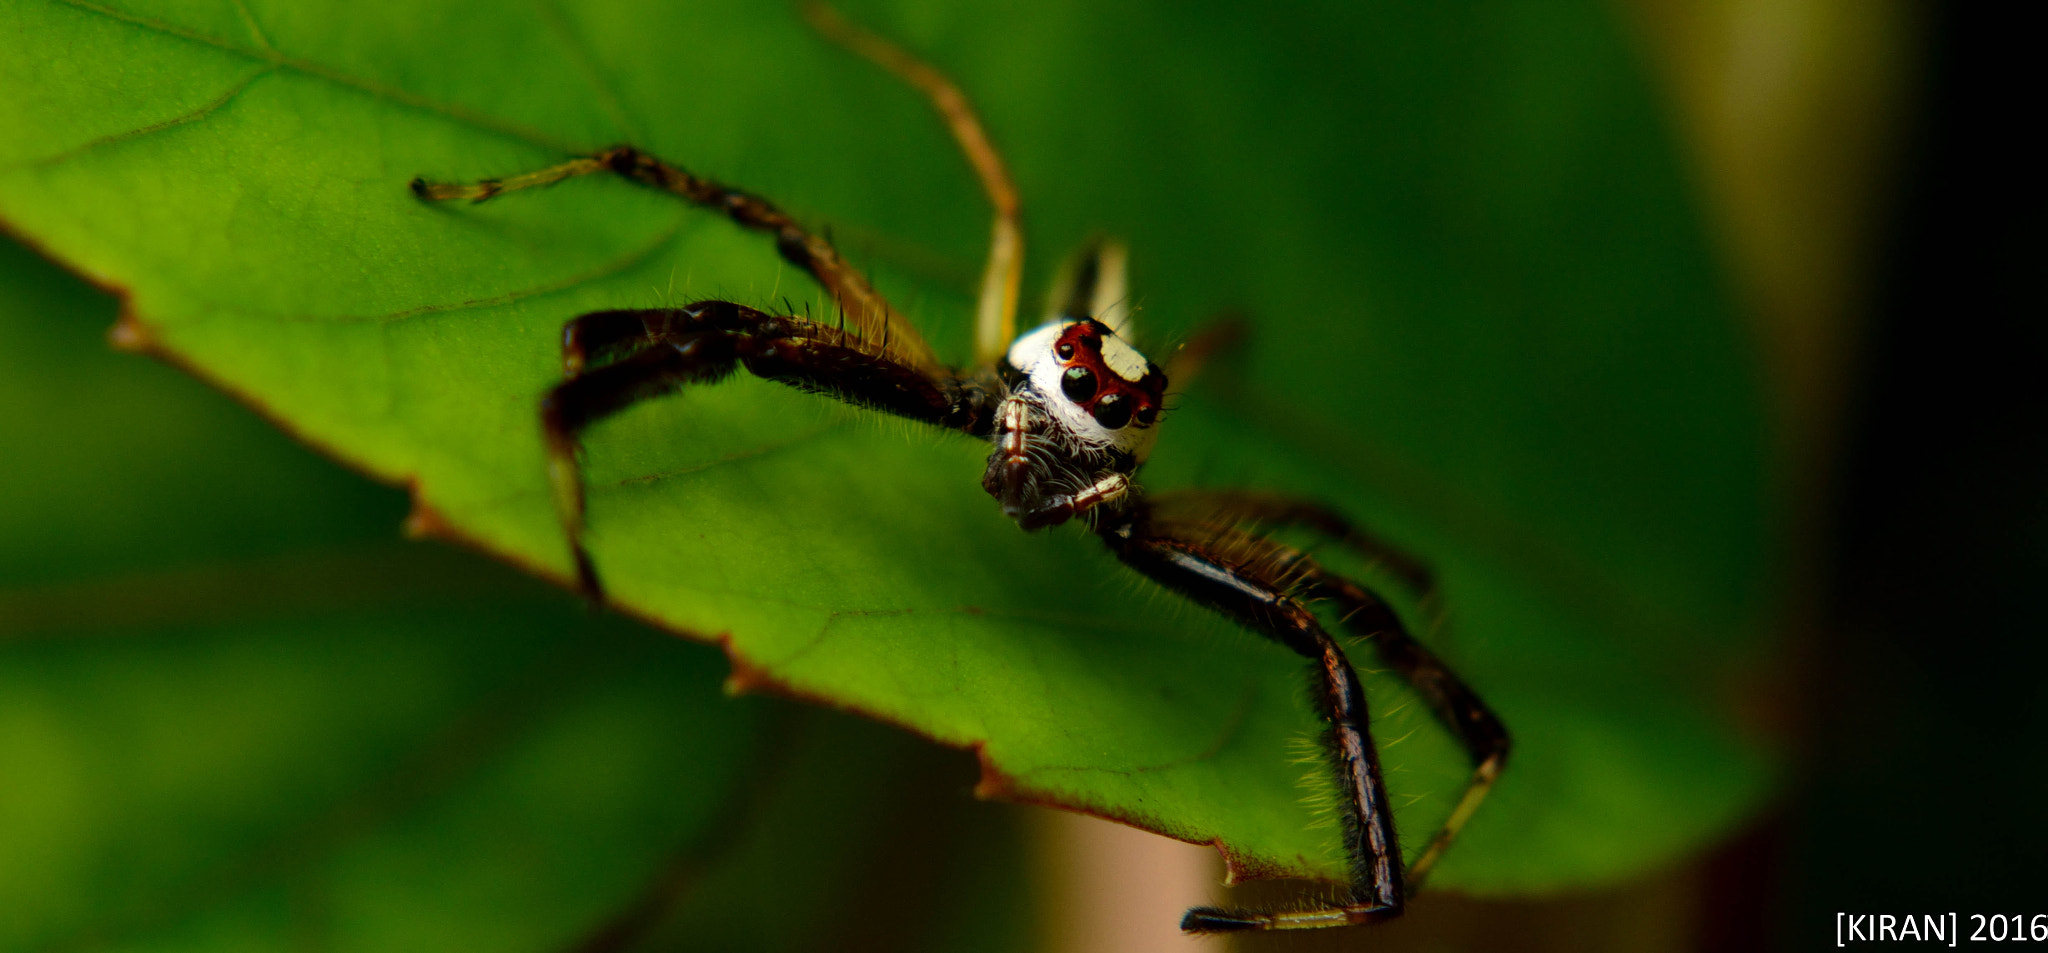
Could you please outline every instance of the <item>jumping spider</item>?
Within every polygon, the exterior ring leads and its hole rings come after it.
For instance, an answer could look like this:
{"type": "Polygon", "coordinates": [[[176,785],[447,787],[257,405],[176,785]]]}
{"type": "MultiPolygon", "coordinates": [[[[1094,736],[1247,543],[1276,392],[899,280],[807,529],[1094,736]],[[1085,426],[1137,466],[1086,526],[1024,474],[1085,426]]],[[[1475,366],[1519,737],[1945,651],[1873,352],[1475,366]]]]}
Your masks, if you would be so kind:
{"type": "Polygon", "coordinates": [[[593,173],[611,173],[727,215],[742,227],[771,234],[782,257],[814,277],[844,316],[832,324],[713,299],[673,308],[600,311],[575,317],[563,329],[564,380],[544,396],[539,410],[556,502],[583,592],[601,599],[599,574],[583,544],[584,488],[578,461],[579,435],[590,424],[641,400],[726,378],[736,370],[962,433],[995,444],[980,483],[1022,530],[1034,530],[1078,520],[1136,571],[1313,662],[1312,693],[1328,724],[1325,746],[1346,802],[1341,813],[1350,884],[1342,902],[1276,912],[1200,907],[1188,911],[1180,926],[1193,933],[1332,927],[1394,918],[1494,782],[1508,757],[1509,739],[1501,722],[1443,662],[1410,635],[1380,597],[1272,534],[1291,528],[1319,534],[1386,568],[1423,599],[1433,595],[1432,577],[1419,561],[1361,531],[1321,504],[1244,491],[1141,492],[1134,478],[1154,443],[1169,380],[1188,377],[1222,336],[1200,336],[1162,370],[1132,346],[1121,246],[1101,242],[1079,256],[1051,297],[1045,324],[1014,334],[1023,246],[1016,190],[967,99],[943,74],[821,5],[806,9],[813,27],[901,77],[932,100],[975,170],[994,209],[993,236],[980,291],[974,368],[960,371],[942,364],[919,333],[830,244],[764,199],[715,183],[625,145],[516,177],[468,184],[411,183],[421,199],[477,201],[593,173]],[[1477,767],[1446,823],[1405,872],[1359,679],[1339,644],[1308,607],[1327,601],[1344,629],[1370,639],[1384,665],[1408,680],[1460,740],[1477,767]]]}

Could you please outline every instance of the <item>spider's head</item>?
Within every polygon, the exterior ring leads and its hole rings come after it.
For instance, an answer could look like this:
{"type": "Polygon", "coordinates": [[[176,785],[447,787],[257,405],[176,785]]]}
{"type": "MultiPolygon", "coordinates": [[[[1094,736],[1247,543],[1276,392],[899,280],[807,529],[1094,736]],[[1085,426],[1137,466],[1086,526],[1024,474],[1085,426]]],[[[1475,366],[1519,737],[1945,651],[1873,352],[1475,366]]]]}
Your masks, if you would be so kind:
{"type": "Polygon", "coordinates": [[[1137,454],[1152,443],[1167,381],[1163,372],[1134,347],[1097,320],[1051,322],[1019,337],[1007,352],[1006,361],[1020,379],[1015,391],[1038,396],[1048,411],[1076,440],[1091,447],[1137,454]]]}
{"type": "Polygon", "coordinates": [[[983,486],[1004,505],[1005,513],[1028,527],[1060,522],[1093,504],[1085,493],[1113,474],[1131,475],[1154,441],[1167,381],[1164,373],[1106,325],[1093,319],[1053,321],[1019,337],[1006,353],[1004,375],[1012,390],[997,418],[995,445],[983,486]],[[1063,513],[1056,507],[1061,496],[1077,496],[1074,510],[1063,513]]]}

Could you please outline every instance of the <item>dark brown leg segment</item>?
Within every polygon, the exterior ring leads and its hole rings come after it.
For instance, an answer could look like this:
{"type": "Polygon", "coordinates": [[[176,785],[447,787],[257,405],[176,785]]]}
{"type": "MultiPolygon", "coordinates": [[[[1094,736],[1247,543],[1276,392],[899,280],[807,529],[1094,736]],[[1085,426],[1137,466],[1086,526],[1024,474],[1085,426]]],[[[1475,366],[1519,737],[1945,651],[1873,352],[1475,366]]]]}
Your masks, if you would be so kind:
{"type": "Polygon", "coordinates": [[[565,324],[562,331],[561,353],[564,376],[572,378],[582,374],[587,368],[621,359],[660,341],[670,326],[670,311],[615,310],[589,313],[576,317],[565,324]]]}
{"type": "Polygon", "coordinates": [[[1437,593],[1434,573],[1421,559],[1362,530],[1342,514],[1323,504],[1274,494],[1237,490],[1183,490],[1158,493],[1153,498],[1156,507],[1174,514],[1177,520],[1194,521],[1220,526],[1240,526],[1251,532],[1266,533],[1294,527],[1313,532],[1352,549],[1367,561],[1395,576],[1416,599],[1429,603],[1437,593]]]}
{"type": "Polygon", "coordinates": [[[540,415],[555,506],[572,552],[580,591],[594,601],[602,600],[602,587],[583,542],[585,490],[577,454],[583,428],[636,402],[674,391],[689,383],[709,383],[731,374],[736,365],[732,336],[709,331],[661,342],[627,358],[571,378],[551,389],[541,400],[540,415]]]}
{"type": "MultiPolygon", "coordinates": [[[[1454,732],[1474,763],[1474,774],[1448,819],[1406,873],[1410,889],[1420,885],[1481,802],[1505,766],[1511,748],[1508,733],[1499,718],[1440,658],[1411,636],[1396,614],[1378,597],[1354,581],[1316,567],[1308,591],[1314,598],[1329,599],[1339,608],[1345,628],[1371,639],[1382,660],[1414,686],[1439,720],[1454,732]]],[[[1337,541],[1401,581],[1427,612],[1438,612],[1435,574],[1420,559],[1358,528],[1349,519],[1322,504],[1274,495],[1237,491],[1183,491],[1158,495],[1155,505],[1183,520],[1206,526],[1229,526],[1260,535],[1287,528],[1305,529],[1337,541]]]]}
{"type": "Polygon", "coordinates": [[[1466,788],[1448,819],[1406,872],[1410,889],[1420,886],[1454,838],[1470,818],[1504,769],[1511,747],[1505,725],[1443,661],[1408,633],[1393,612],[1380,600],[1349,579],[1326,574],[1316,588],[1317,595],[1333,600],[1343,614],[1345,626],[1358,634],[1370,637],[1381,659],[1415,688],[1433,712],[1459,739],[1475,766],[1466,788]]]}
{"type": "Polygon", "coordinates": [[[728,302],[706,301],[678,309],[597,312],[574,319],[564,329],[564,364],[570,376],[542,397],[540,415],[556,506],[575,560],[579,588],[592,599],[602,598],[602,588],[583,542],[585,494],[578,454],[580,435],[590,425],[633,404],[695,384],[714,383],[742,367],[757,376],[893,414],[978,435],[987,433],[997,394],[951,375],[935,376],[892,362],[876,347],[840,331],[797,318],[771,315],[728,302]]]}
{"type": "Polygon", "coordinates": [[[1503,723],[1445,663],[1411,636],[1388,604],[1357,582],[1328,572],[1308,554],[1269,538],[1276,529],[1301,528],[1331,538],[1392,573],[1427,604],[1435,599],[1434,576],[1420,560],[1358,529],[1347,518],[1319,504],[1258,493],[1185,491],[1159,494],[1137,505],[1122,522],[1109,524],[1104,538],[1125,561],[1157,580],[1318,661],[1333,732],[1333,756],[1353,803],[1345,834],[1353,865],[1353,904],[1338,908],[1278,914],[1198,909],[1190,912],[1183,928],[1201,932],[1331,926],[1398,915],[1404,893],[1420,885],[1490,789],[1506,763],[1511,744],[1503,723]],[[1351,669],[1334,642],[1317,626],[1314,638],[1304,635],[1315,622],[1302,605],[1311,600],[1330,600],[1348,630],[1371,639],[1382,660],[1414,686],[1439,720],[1453,730],[1475,765],[1473,776],[1445,824],[1401,877],[1389,878],[1379,867],[1400,862],[1398,846],[1380,854],[1373,831],[1384,824],[1386,844],[1395,844],[1375,754],[1371,751],[1362,692],[1354,704],[1332,689],[1351,669]],[[1354,753],[1345,746],[1353,733],[1368,750],[1354,753]],[[1355,779],[1359,765],[1369,768],[1369,782],[1355,779]],[[1395,886],[1390,901],[1382,884],[1395,886]],[[1355,720],[1355,733],[1342,727],[1355,720]]]}
{"type": "Polygon", "coordinates": [[[1341,648],[1294,593],[1293,572],[1301,564],[1289,561],[1283,548],[1248,537],[1227,540],[1180,535],[1170,522],[1155,522],[1141,502],[1121,518],[1104,524],[1100,535],[1121,560],[1156,581],[1279,642],[1311,661],[1314,669],[1313,690],[1328,725],[1327,744],[1339,785],[1347,801],[1342,831],[1349,862],[1350,894],[1346,903],[1280,912],[1195,907],[1184,916],[1182,929],[1198,933],[1331,927],[1387,920],[1402,913],[1406,894],[1397,837],[1368,722],[1368,711],[1363,686],[1341,648]]]}

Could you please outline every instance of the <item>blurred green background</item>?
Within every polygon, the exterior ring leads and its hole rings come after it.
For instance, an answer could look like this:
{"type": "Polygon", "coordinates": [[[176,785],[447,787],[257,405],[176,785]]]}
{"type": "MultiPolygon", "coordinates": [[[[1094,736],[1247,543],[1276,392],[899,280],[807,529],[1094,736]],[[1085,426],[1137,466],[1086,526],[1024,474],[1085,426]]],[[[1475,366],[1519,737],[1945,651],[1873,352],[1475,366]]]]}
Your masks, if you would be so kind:
{"type": "MultiPolygon", "coordinates": [[[[1048,905],[1065,864],[1032,814],[970,799],[970,759],[845,716],[722,694],[723,656],[616,618],[592,618],[564,595],[464,553],[395,539],[408,502],[313,455],[229,400],[167,367],[104,347],[118,305],[19,246],[0,251],[0,755],[0,949],[1038,949],[1073,943],[1048,905]]],[[[2020,385],[2041,356],[2039,332],[2019,326],[2018,247],[1958,216],[1996,200],[1981,129],[1958,118],[1985,91],[1990,27],[1917,6],[1648,1],[1602,10],[1629,59],[1623,91],[1575,91],[1590,101],[1656,104],[1711,249],[1677,268],[1717,267],[1748,355],[1769,441],[1749,463],[1768,484],[1770,584],[1711,610],[1767,629],[1727,717],[1791,752],[1791,781],[1760,815],[1630,882],[1557,896],[1474,900],[1432,893],[1407,921],[1371,932],[1376,949],[1741,949],[1818,946],[1836,912],[2024,912],[2040,886],[2040,707],[2039,607],[2026,588],[2044,566],[2039,400],[2020,385]]],[[[1485,253],[1497,234],[1478,221],[1437,223],[1441,248],[1374,250],[1397,261],[1485,253]]],[[[1505,49],[1544,49],[1543,13],[1503,8],[1430,42],[1515,25],[1505,49]]],[[[1351,290],[1278,254],[1260,266],[1327,296],[1351,290]]],[[[1547,301],[1601,300],[1601,291],[1554,273],[1530,277],[1547,301]]],[[[1367,136],[1360,151],[1289,173],[1331,187],[1348,164],[1375,162],[1367,136]]],[[[1254,75],[1238,94],[1284,113],[1289,91],[1254,75]]],[[[1099,223],[1049,201],[1046,231],[1078,234],[1099,223]]],[[[1458,444],[1460,429],[1382,433],[1394,445],[1458,444]]],[[[1394,220],[1443,208],[1428,195],[1388,197],[1394,220]]],[[[1423,119],[1452,141],[1479,120],[1455,113],[1423,119]]],[[[1430,186],[1452,190],[1487,166],[1477,155],[1430,186]]],[[[1160,310],[1215,304],[1179,288],[1158,292],[1160,310]]],[[[1568,123],[1583,113],[1535,105],[1516,121],[1568,123]]],[[[1152,222],[1192,246],[1213,223],[1152,222]]],[[[1427,399],[1412,381],[1386,385],[1389,400],[1427,399]]],[[[1308,948],[1364,945],[1357,934],[1307,940],[1308,948]]],[[[1235,229],[1286,228],[1281,209],[1235,229]]],[[[970,245],[978,209],[952,214],[970,245]]],[[[1429,83],[1428,55],[1417,66],[1391,74],[1429,83]]],[[[1422,277],[1395,295],[1438,296],[1422,277]]],[[[876,255],[916,274],[916,254],[876,255]]],[[[1267,353],[1264,378],[1293,362],[1267,353]]],[[[1533,141],[1571,141],[1548,126],[1533,141]]]]}

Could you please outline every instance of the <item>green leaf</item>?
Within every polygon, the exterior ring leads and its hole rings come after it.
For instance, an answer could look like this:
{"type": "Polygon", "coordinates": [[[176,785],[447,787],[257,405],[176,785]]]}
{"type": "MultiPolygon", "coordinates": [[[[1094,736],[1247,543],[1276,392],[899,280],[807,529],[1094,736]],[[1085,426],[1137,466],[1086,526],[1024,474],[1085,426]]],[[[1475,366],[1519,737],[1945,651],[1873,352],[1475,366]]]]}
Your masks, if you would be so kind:
{"type": "MultiPolygon", "coordinates": [[[[720,656],[617,621],[593,621],[569,598],[456,554],[388,539],[403,501],[309,455],[222,398],[169,369],[106,350],[99,332],[114,304],[9,242],[0,246],[0,393],[17,412],[0,419],[0,454],[10,461],[0,503],[0,778],[0,949],[277,949],[312,943],[331,949],[561,949],[659,896],[668,910],[654,924],[727,949],[814,950],[862,902],[876,873],[914,880],[921,864],[900,859],[898,811],[943,768],[908,737],[847,718],[795,717],[789,707],[723,697],[720,656]],[[793,917],[786,897],[815,897],[793,917]]],[[[982,876],[923,886],[936,903],[974,910],[987,931],[1018,933],[1015,884],[982,876]]],[[[998,858],[1015,843],[1002,821],[939,805],[917,815],[922,830],[947,826],[998,858]]],[[[895,927],[906,947],[950,929],[942,911],[895,927]]]]}
{"type": "MultiPolygon", "coordinates": [[[[977,99],[1025,194],[1035,286],[1062,252],[1098,229],[1131,241],[1141,336],[1157,355],[1226,306],[1251,313],[1251,347],[1171,414],[1146,484],[1263,486],[1325,499],[1431,559],[1445,580],[1452,627],[1428,637],[1500,712],[1516,738],[1515,761],[1436,881],[1491,892],[1598,883],[1661,863],[1726,831],[1769,792],[1769,747],[1734,727],[1742,666],[1762,651],[1773,548],[1755,383],[1648,88],[1601,4],[1503,3],[1473,17],[1427,4],[1334,7],[1292,22],[1263,7],[1056,4],[996,11],[878,0],[847,12],[936,62],[977,99]]],[[[986,205],[930,108],[892,78],[808,33],[789,9],[752,3],[608,4],[173,5],[6,0],[0,92],[0,220],[62,261],[126,295],[133,334],[341,458],[412,491],[435,525],[557,580],[568,568],[543,477],[534,401],[558,376],[557,329],[577,312],[710,297],[823,311],[817,295],[755,234],[624,182],[594,177],[473,207],[415,202],[406,181],[511,175],[621,140],[772,199],[831,232],[952,359],[963,359],[986,205]]],[[[751,683],[861,711],[981,753],[985,791],[1091,811],[1224,848],[1242,872],[1333,876],[1342,850],[1313,813],[1333,796],[1325,772],[1295,762],[1317,735],[1300,660],[1136,580],[1080,533],[1018,534],[976,486],[984,448],[745,379],[634,408],[589,437],[592,551],[621,608],[674,630],[722,642],[751,683]]],[[[1399,683],[1381,674],[1368,685],[1400,825],[1412,850],[1447,812],[1469,766],[1399,683]]]]}

